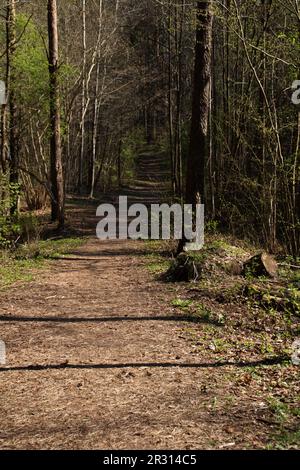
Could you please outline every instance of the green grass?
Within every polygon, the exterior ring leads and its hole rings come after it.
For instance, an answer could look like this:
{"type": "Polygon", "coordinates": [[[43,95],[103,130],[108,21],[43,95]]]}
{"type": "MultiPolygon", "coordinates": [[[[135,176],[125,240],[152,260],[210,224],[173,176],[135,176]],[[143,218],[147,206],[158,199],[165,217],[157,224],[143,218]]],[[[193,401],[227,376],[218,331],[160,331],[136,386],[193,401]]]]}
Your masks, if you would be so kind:
{"type": "Polygon", "coordinates": [[[33,278],[32,269],[40,268],[42,264],[41,260],[21,260],[5,259],[3,262],[3,257],[1,257],[0,278],[0,288],[4,288],[9,286],[19,281],[30,282],[33,278]]]}
{"type": "Polygon", "coordinates": [[[300,430],[296,430],[298,431],[285,431],[280,434],[273,445],[273,448],[280,450],[296,449],[300,449],[300,430]]]}
{"type": "Polygon", "coordinates": [[[167,271],[170,265],[169,261],[163,260],[162,261],[158,261],[156,262],[150,263],[147,265],[147,269],[152,273],[158,275],[158,274],[162,274],[167,271]]]}
{"type": "Polygon", "coordinates": [[[13,258],[17,260],[28,259],[35,259],[39,260],[48,259],[54,259],[62,257],[66,255],[76,248],[82,245],[85,239],[79,238],[65,238],[61,239],[40,241],[20,246],[13,254],[13,258]]]}
{"type": "Polygon", "coordinates": [[[162,274],[168,270],[170,266],[170,261],[168,258],[164,257],[160,254],[162,247],[161,241],[154,241],[152,242],[148,241],[145,244],[149,250],[153,250],[153,252],[149,252],[144,255],[144,257],[147,261],[146,268],[147,266],[148,271],[155,275],[159,275],[162,274]]]}
{"type": "Polygon", "coordinates": [[[31,282],[34,278],[35,270],[40,269],[48,262],[64,256],[66,256],[76,248],[82,245],[85,239],[79,238],[65,238],[65,239],[38,241],[33,243],[21,245],[13,252],[4,251],[0,252],[0,289],[6,288],[18,282],[31,282]]]}
{"type": "Polygon", "coordinates": [[[211,309],[206,307],[203,303],[196,303],[192,300],[185,299],[175,298],[171,303],[173,307],[176,307],[184,312],[190,314],[188,315],[196,320],[194,321],[198,321],[206,323],[211,323],[217,326],[222,326],[225,324],[225,320],[224,316],[219,314],[215,314],[211,309]]]}
{"type": "Polygon", "coordinates": [[[281,428],[280,432],[274,436],[272,442],[267,446],[271,449],[283,450],[294,449],[300,449],[300,429],[295,430],[289,429],[286,428],[292,427],[296,428],[296,422],[299,418],[300,414],[300,410],[299,406],[291,406],[287,404],[281,402],[277,399],[270,399],[269,402],[269,407],[275,418],[278,422],[281,428]]]}

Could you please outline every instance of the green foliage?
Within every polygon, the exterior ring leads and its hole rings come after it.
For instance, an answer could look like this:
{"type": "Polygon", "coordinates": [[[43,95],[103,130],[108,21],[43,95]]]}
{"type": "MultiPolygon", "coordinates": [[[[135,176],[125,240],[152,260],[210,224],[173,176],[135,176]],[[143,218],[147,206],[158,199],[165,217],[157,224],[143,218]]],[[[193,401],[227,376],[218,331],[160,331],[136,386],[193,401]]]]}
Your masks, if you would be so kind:
{"type": "Polygon", "coordinates": [[[39,113],[48,112],[48,90],[49,86],[48,71],[48,62],[42,37],[35,23],[24,14],[18,14],[16,24],[18,37],[22,34],[22,39],[18,44],[14,60],[15,73],[16,77],[15,84],[15,90],[19,106],[22,105],[30,109],[38,107],[39,113]]]}
{"type": "Polygon", "coordinates": [[[282,312],[289,314],[300,315],[300,290],[298,285],[285,285],[274,287],[261,279],[260,282],[247,284],[244,288],[244,294],[252,304],[271,312],[272,310],[282,312]]]}
{"type": "Polygon", "coordinates": [[[122,158],[123,173],[126,180],[132,178],[137,156],[139,152],[146,144],[145,134],[143,129],[138,128],[135,129],[122,139],[121,160],[122,158]]]}
{"type": "Polygon", "coordinates": [[[20,194],[20,188],[18,184],[10,183],[5,175],[1,175],[0,178],[0,248],[7,247],[11,246],[15,240],[21,232],[21,227],[17,215],[12,214],[12,209],[15,207],[20,194]]]}
{"type": "Polygon", "coordinates": [[[8,178],[3,174],[0,178],[0,248],[8,248],[6,249],[16,248],[16,243],[29,242],[39,238],[39,226],[37,218],[31,212],[23,213],[15,213],[14,210],[21,195],[20,185],[15,183],[9,183],[8,178]]]}
{"type": "Polygon", "coordinates": [[[218,232],[219,226],[219,222],[215,220],[210,220],[206,222],[205,227],[205,232],[211,234],[216,234],[218,232]]]}
{"type": "Polygon", "coordinates": [[[211,310],[204,305],[202,304],[198,304],[196,308],[196,314],[203,320],[207,321],[211,320],[213,315],[211,310]]]}

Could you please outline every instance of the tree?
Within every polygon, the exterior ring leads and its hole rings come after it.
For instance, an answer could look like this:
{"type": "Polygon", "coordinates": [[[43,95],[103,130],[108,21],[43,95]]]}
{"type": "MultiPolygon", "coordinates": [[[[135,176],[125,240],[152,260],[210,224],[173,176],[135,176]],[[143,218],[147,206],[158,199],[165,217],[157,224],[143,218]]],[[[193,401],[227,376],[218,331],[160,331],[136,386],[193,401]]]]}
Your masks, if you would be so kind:
{"type": "MultiPolygon", "coordinates": [[[[196,214],[196,208],[197,204],[203,204],[205,200],[205,168],[208,161],[209,153],[208,147],[209,139],[209,122],[211,79],[212,39],[212,28],[213,22],[212,5],[211,0],[197,2],[196,19],[197,19],[194,70],[194,76],[192,102],[192,111],[189,152],[187,160],[185,203],[192,205],[193,210],[193,214],[196,214]]],[[[179,242],[178,250],[179,254],[183,249],[187,240],[184,239],[179,242]]]]}
{"type": "Polygon", "coordinates": [[[87,45],[86,22],[86,0],[82,0],[82,54],[83,58],[82,71],[82,92],[81,115],[81,142],[79,158],[78,184],[78,191],[80,194],[82,190],[83,180],[83,166],[85,150],[85,134],[86,108],[86,85],[86,75],[87,53],[87,45]]]}
{"type": "Polygon", "coordinates": [[[51,180],[52,196],[51,200],[52,208],[52,221],[59,221],[59,228],[63,228],[64,224],[64,184],[62,162],[61,133],[60,101],[58,77],[59,67],[58,62],[59,58],[58,45],[58,21],[56,0],[48,0],[48,27],[49,49],[49,66],[50,88],[50,150],[51,180]]]}
{"type": "MultiPolygon", "coordinates": [[[[15,94],[15,66],[14,62],[16,49],[16,9],[15,0],[10,0],[7,7],[8,12],[7,19],[7,36],[8,40],[7,55],[7,71],[9,86],[8,106],[9,108],[9,149],[10,171],[10,181],[13,185],[18,184],[19,180],[18,159],[18,154],[17,143],[18,139],[16,118],[17,112],[15,94]]],[[[12,212],[16,212],[18,209],[18,199],[16,199],[16,203],[11,208],[12,212]]]]}
{"type": "Polygon", "coordinates": [[[212,28],[213,20],[211,0],[197,2],[197,21],[194,70],[194,78],[192,104],[192,115],[190,139],[190,146],[187,164],[186,191],[185,202],[194,206],[200,203],[204,203],[205,193],[205,168],[208,158],[208,132],[210,101],[211,73],[212,43],[212,28]]]}
{"type": "MultiPolygon", "coordinates": [[[[5,73],[6,81],[7,104],[3,106],[1,125],[1,133],[2,137],[1,146],[1,160],[3,172],[8,172],[9,180],[13,185],[18,184],[19,175],[18,168],[18,157],[17,142],[18,138],[17,134],[16,115],[15,82],[15,65],[16,39],[16,9],[15,0],[11,0],[7,3],[6,10],[6,69],[5,73]]],[[[18,208],[17,198],[11,208],[11,212],[15,213],[18,208]]]]}
{"type": "Polygon", "coordinates": [[[45,37],[47,33],[45,2],[6,0],[0,4],[0,78],[7,83],[9,98],[2,110],[0,143],[2,171],[9,181],[17,180],[17,169],[24,188],[23,196],[30,210],[39,209],[47,204],[50,193],[55,217],[59,178],[66,181],[66,190],[97,197],[100,191],[115,189],[122,182],[125,186],[133,176],[137,154],[149,140],[162,150],[162,169],[173,190],[173,199],[181,199],[184,190],[186,203],[205,202],[207,217],[241,238],[245,237],[262,244],[272,252],[282,248],[296,257],[300,247],[299,214],[299,180],[300,116],[299,107],[291,102],[292,83],[299,78],[300,37],[299,2],[294,0],[260,0],[232,0],[188,2],[184,0],[98,0],[91,2],[84,0],[58,2],[60,66],[51,64],[51,129],[49,125],[49,95],[48,70],[51,60],[45,54],[45,37]],[[61,143],[49,152],[49,134],[51,130],[53,143],[59,136],[52,128],[61,129],[61,143]],[[64,163],[63,177],[59,161],[64,163]]]}

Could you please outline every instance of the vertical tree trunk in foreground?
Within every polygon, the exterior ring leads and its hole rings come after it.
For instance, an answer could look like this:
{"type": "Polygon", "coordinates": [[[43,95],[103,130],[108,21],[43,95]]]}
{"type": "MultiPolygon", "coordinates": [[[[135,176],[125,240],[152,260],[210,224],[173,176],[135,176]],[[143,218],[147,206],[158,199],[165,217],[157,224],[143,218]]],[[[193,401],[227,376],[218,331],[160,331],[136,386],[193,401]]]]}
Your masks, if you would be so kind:
{"type": "Polygon", "coordinates": [[[187,165],[186,194],[186,203],[195,205],[199,203],[204,203],[205,189],[205,167],[208,160],[208,141],[209,135],[208,131],[209,123],[210,95],[211,66],[212,52],[212,26],[213,22],[212,5],[212,0],[197,2],[197,25],[195,55],[194,82],[193,91],[192,114],[190,141],[190,147],[187,165]]]}
{"type": "MultiPolygon", "coordinates": [[[[195,53],[194,76],[192,107],[192,118],[191,125],[189,154],[187,160],[186,188],[185,199],[185,203],[192,205],[194,215],[196,212],[196,204],[204,204],[205,192],[205,168],[209,158],[209,123],[211,75],[212,47],[212,27],[213,23],[212,4],[212,0],[197,1],[197,23],[195,53]]],[[[186,240],[185,233],[178,246],[178,253],[182,252],[187,243],[193,240],[186,240]]]]}
{"type": "MultiPolygon", "coordinates": [[[[16,113],[15,94],[15,87],[14,59],[16,48],[16,9],[15,0],[11,0],[7,3],[6,10],[6,72],[5,76],[7,101],[3,106],[1,120],[1,165],[3,173],[7,173],[9,177],[9,182],[17,184],[18,182],[18,164],[17,139],[16,113]]],[[[11,208],[11,212],[14,213],[18,211],[18,201],[16,201],[11,208]]]]}
{"type": "Polygon", "coordinates": [[[49,66],[50,88],[50,127],[51,131],[50,144],[51,172],[52,204],[52,221],[59,221],[59,228],[63,228],[64,224],[64,187],[62,163],[61,133],[60,118],[60,102],[58,76],[58,28],[57,7],[56,0],[48,0],[48,25],[49,47],[49,66]]]}

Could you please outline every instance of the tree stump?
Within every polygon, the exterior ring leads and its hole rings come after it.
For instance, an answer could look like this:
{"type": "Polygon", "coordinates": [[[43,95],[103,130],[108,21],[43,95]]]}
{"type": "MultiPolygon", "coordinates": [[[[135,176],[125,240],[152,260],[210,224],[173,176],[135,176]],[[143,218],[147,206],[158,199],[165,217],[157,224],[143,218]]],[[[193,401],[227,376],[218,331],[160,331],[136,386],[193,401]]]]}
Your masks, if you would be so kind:
{"type": "Polygon", "coordinates": [[[199,259],[195,259],[191,254],[191,256],[185,253],[181,253],[174,261],[172,265],[168,271],[163,276],[164,280],[171,282],[184,282],[197,281],[199,278],[201,272],[202,264],[199,259]]]}
{"type": "Polygon", "coordinates": [[[243,276],[263,277],[261,276],[272,278],[276,278],[278,273],[278,265],[273,256],[266,253],[260,253],[251,258],[244,263],[243,270],[243,276]]]}

